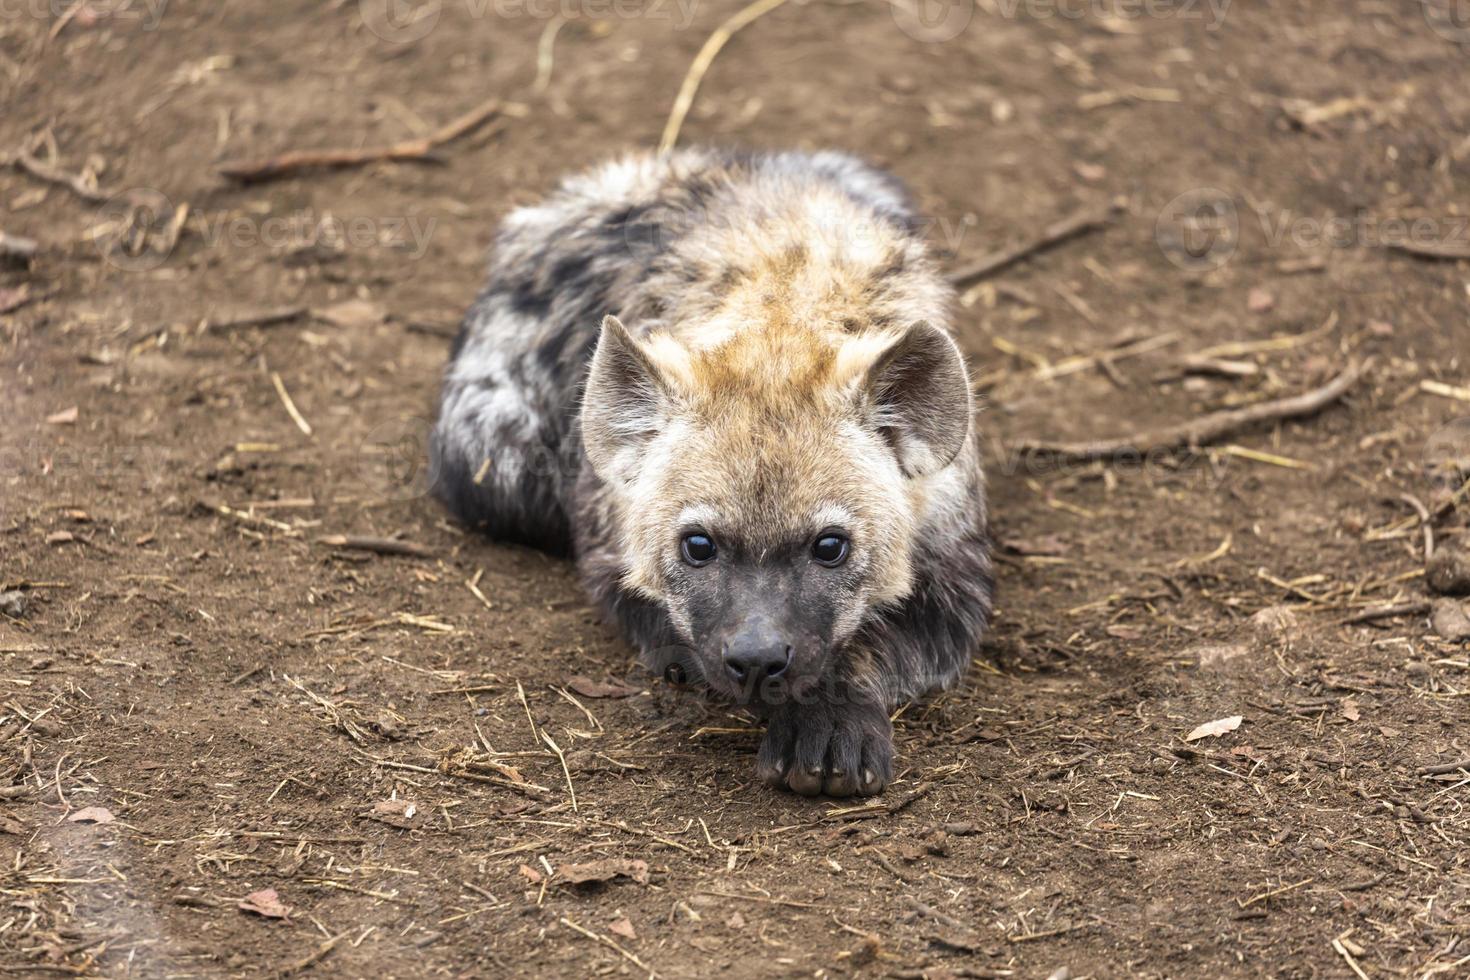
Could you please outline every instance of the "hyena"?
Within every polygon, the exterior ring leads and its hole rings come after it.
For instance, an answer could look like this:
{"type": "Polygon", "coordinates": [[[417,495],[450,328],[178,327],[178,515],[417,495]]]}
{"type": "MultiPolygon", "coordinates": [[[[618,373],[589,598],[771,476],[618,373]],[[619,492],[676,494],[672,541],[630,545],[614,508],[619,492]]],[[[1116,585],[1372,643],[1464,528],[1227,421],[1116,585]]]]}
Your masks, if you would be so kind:
{"type": "Polygon", "coordinates": [[[447,368],[431,452],[439,495],[458,518],[499,538],[575,555],[587,591],[639,650],[645,666],[673,681],[697,683],[752,708],[768,722],[756,765],[761,780],[806,795],[875,795],[893,778],[891,711],[916,697],[954,684],[970,662],[990,613],[992,585],[980,447],[966,366],[947,329],[953,295],[926,248],[906,191],[894,177],[840,153],[739,153],[696,148],[662,156],[633,156],[566,180],[544,203],[511,212],[498,237],[487,282],[465,319],[447,368]]]}

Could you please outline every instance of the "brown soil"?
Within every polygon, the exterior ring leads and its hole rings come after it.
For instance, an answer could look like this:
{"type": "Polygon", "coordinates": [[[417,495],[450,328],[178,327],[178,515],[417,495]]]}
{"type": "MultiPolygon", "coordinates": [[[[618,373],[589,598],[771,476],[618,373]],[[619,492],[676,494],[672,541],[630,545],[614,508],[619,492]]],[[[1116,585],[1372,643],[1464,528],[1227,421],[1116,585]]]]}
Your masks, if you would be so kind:
{"type": "MultiPolygon", "coordinates": [[[[656,141],[686,66],[734,4],[662,5],[643,18],[607,3],[560,30],[548,89],[533,92],[537,41],[555,8],[448,1],[417,41],[385,41],[362,23],[369,3],[173,4],[95,2],[60,27],[48,3],[11,3],[0,20],[1,152],[50,129],[61,171],[97,170],[102,193],[157,191],[141,246],[118,242],[126,203],[100,203],[12,167],[0,172],[0,228],[41,242],[33,264],[0,270],[0,403],[0,581],[23,585],[30,609],[0,623],[3,664],[0,969],[127,976],[318,975],[1003,976],[1466,976],[1470,926],[1470,790],[1461,774],[1418,772],[1470,757],[1467,648],[1436,639],[1422,613],[1341,626],[1363,606],[1424,599],[1421,532],[1404,492],[1438,507],[1455,479],[1430,473],[1470,406],[1420,383],[1467,384],[1467,265],[1383,247],[1384,219],[1422,219],[1431,241],[1464,247],[1470,93],[1451,3],[1235,4],[1213,30],[1207,5],[981,3],[953,40],[916,41],[881,4],[788,3],[737,35],[713,65],[682,139],[859,149],[911,181],[953,263],[969,262],[1116,195],[1127,207],[1116,222],[982,280],[958,322],[987,394],[1002,601],[994,633],[963,687],[899,717],[900,778],[876,807],[794,798],[752,784],[755,733],[745,718],[637,674],[625,645],[583,605],[570,565],[467,535],[418,491],[422,431],[455,318],[475,292],[496,219],[568,169],[656,141]],[[1138,466],[1050,468],[1007,461],[1018,441],[1112,436],[1307,388],[1370,353],[1376,366],[1353,394],[1313,418],[1238,434],[1238,449],[1138,466]],[[509,110],[424,163],[386,163],[241,187],[217,176],[221,161],[298,149],[374,146],[422,135],[498,93],[509,110]],[[1176,377],[1181,355],[1272,337],[1302,338],[1237,355],[1256,369],[1246,378],[1176,377]],[[402,535],[433,557],[387,556],[320,543],[328,534],[402,535]],[[1041,366],[1159,336],[1154,350],[1049,376],[1041,366]],[[575,864],[641,860],[610,881],[570,884],[575,864]],[[291,910],[284,920],[240,910],[241,899],[268,888],[291,910]],[[312,311],[272,325],[230,325],[239,316],[295,305],[312,311]],[[1185,743],[1196,725],[1238,714],[1238,730],[1185,743]],[[192,209],[172,250],[157,244],[181,201],[192,209]],[[327,218],[345,221],[345,243],[308,233],[327,218]],[[273,372],[315,434],[292,423],[273,372]],[[1331,217],[1350,219],[1344,236],[1311,231],[1331,217]],[[92,806],[114,821],[76,822],[92,806]]],[[[1463,536],[1465,508],[1446,507],[1436,523],[1441,548],[1463,536]]]]}

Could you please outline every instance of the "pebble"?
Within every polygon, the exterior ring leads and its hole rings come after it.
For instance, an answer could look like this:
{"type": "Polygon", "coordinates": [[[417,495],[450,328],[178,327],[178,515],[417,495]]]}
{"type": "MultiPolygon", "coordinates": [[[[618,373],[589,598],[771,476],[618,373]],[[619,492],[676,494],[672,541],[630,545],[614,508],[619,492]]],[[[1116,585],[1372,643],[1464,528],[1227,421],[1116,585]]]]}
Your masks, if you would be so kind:
{"type": "Polygon", "coordinates": [[[1470,595],[1470,557],[1456,547],[1442,546],[1431,559],[1426,570],[1428,584],[1435,592],[1444,595],[1462,596],[1470,595]]]}
{"type": "Polygon", "coordinates": [[[1275,605],[1261,609],[1250,617],[1250,623],[1260,631],[1268,633],[1286,633],[1296,628],[1299,624],[1299,620],[1295,612],[1291,607],[1284,605],[1275,605]]]}
{"type": "Polygon", "coordinates": [[[1454,642],[1463,642],[1470,639],[1470,616],[1461,602],[1451,599],[1438,600],[1433,606],[1431,614],[1431,625],[1435,633],[1442,638],[1454,642]]]}
{"type": "Polygon", "coordinates": [[[29,607],[29,600],[27,594],[17,590],[0,593],[0,614],[13,619],[23,619],[29,607]]]}

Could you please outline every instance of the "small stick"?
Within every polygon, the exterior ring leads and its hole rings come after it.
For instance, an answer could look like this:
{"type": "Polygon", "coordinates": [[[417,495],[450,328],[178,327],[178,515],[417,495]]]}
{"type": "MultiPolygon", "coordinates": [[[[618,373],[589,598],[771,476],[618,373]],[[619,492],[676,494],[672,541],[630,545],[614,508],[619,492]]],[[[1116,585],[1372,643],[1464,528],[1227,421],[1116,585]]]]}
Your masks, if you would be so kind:
{"type": "Polygon", "coordinates": [[[313,429],[300,413],[286,389],[279,373],[273,371],[270,378],[280,398],[289,414],[296,425],[303,434],[309,437],[313,434],[313,429]]]}
{"type": "Polygon", "coordinates": [[[958,287],[967,285],[998,272],[1034,255],[1039,254],[1082,235],[1109,225],[1123,209],[1117,202],[1110,202],[1105,207],[1085,211],[1060,220],[1047,227],[1036,239],[993,253],[949,275],[951,283],[958,287]]]}
{"type": "Polygon", "coordinates": [[[747,895],[731,892],[710,889],[698,891],[697,894],[716,896],[746,901],[800,909],[824,911],[833,911],[832,907],[818,904],[758,895],[747,895]]]}
{"type": "Polygon", "coordinates": [[[580,812],[568,764],[562,750],[546,731],[542,730],[541,737],[557,756],[563,769],[566,780],[571,802],[574,812],[580,812]]]}
{"type": "Polygon", "coordinates": [[[487,609],[494,612],[495,608],[479,587],[478,583],[483,574],[483,568],[477,570],[475,576],[465,582],[466,586],[487,609]]]}
{"type": "Polygon", "coordinates": [[[914,896],[905,894],[902,898],[920,915],[933,919],[956,930],[972,934],[975,930],[972,926],[937,909],[914,896]]]}
{"type": "Polygon", "coordinates": [[[34,258],[39,249],[38,243],[32,239],[8,234],[0,230],[0,256],[13,261],[27,262],[34,258]]]}
{"type": "Polygon", "coordinates": [[[660,155],[667,155],[676,145],[681,127],[690,109],[703,78],[720,51],[733,35],[755,20],[783,5],[787,0],[755,0],[719,25],[709,37],[688,69],[662,134],[658,149],[660,155]]]}
{"type": "MultiPolygon", "coordinates": [[[[698,852],[680,842],[653,832],[633,827],[624,822],[613,822],[595,819],[589,819],[590,823],[620,830],[632,834],[643,836],[691,854],[697,854],[698,852]]],[[[706,837],[708,832],[706,827],[706,837]]]]}
{"type": "Polygon", "coordinates": [[[1388,248],[1426,259],[1450,261],[1459,260],[1470,260],[1470,246],[1448,243],[1418,243],[1411,241],[1394,241],[1385,243],[1388,248]]]}
{"type": "Polygon", "coordinates": [[[1470,771],[1470,757],[1456,762],[1422,767],[1417,770],[1420,775],[1445,775],[1465,771],[1470,771]]]}
{"type": "Polygon", "coordinates": [[[500,112],[501,100],[493,98],[422,138],[407,140],[381,147],[361,149],[294,151],[263,159],[227,161],[217,168],[222,175],[244,183],[274,180],[303,170],[347,168],[385,160],[421,161],[431,156],[432,151],[477,129],[500,112]]]}
{"type": "Polygon", "coordinates": [[[1083,929],[1086,925],[1075,925],[1038,932],[1019,934],[1011,934],[1006,936],[1007,941],[1013,943],[1020,943],[1055,937],[1068,934],[1083,929]]]}
{"type": "Polygon", "coordinates": [[[537,94],[543,94],[548,88],[551,80],[554,63],[554,46],[556,38],[561,29],[567,22],[566,17],[559,14],[546,23],[538,41],[537,52],[537,67],[536,76],[532,86],[532,91],[537,94]]]}
{"type": "Polygon", "coordinates": [[[1353,625],[1372,622],[1383,619],[1407,615],[1415,615],[1427,613],[1431,608],[1431,604],[1426,601],[1412,601],[1370,608],[1357,613],[1339,621],[1339,625],[1353,625]]]}
{"type": "Polygon", "coordinates": [[[523,706],[527,718],[533,733],[533,737],[539,742],[542,734],[538,728],[532,716],[524,689],[520,681],[517,680],[516,685],[518,697],[523,706]]]}
{"type": "Polygon", "coordinates": [[[611,948],[639,968],[647,972],[650,978],[659,976],[653,969],[615,941],[585,928],[566,917],[561,917],[559,921],[563,924],[586,937],[611,948]]]}
{"type": "Polygon", "coordinates": [[[1244,909],[1256,903],[1300,888],[1312,882],[1315,878],[1307,878],[1292,884],[1259,893],[1242,902],[1237,901],[1240,908],[1244,909]]]}
{"type": "Polygon", "coordinates": [[[258,327],[269,326],[291,321],[305,315],[309,309],[304,306],[292,306],[252,313],[244,314],[220,320],[205,320],[204,329],[228,329],[254,326],[258,327]]]}
{"type": "Polygon", "coordinates": [[[1444,397],[1470,402],[1470,388],[1455,386],[1440,382],[1426,379],[1420,382],[1420,389],[1428,393],[1444,397]]]}
{"type": "Polygon", "coordinates": [[[330,535],[317,538],[318,542],[333,547],[365,551],[386,555],[400,555],[424,558],[431,558],[435,556],[435,552],[427,547],[412,542],[380,537],[356,535],[330,535]]]}
{"type": "Polygon", "coordinates": [[[25,150],[13,155],[12,161],[18,168],[43,181],[64,187],[83,199],[91,203],[105,203],[121,197],[133,203],[144,203],[135,193],[115,194],[101,189],[90,184],[81,176],[68,173],[41,162],[25,150]]]}
{"type": "Polygon", "coordinates": [[[1418,498],[1411,494],[1405,493],[1398,498],[1413,508],[1419,517],[1424,537],[1424,559],[1427,564],[1433,558],[1435,551],[1435,541],[1432,518],[1428,509],[1418,498]]]}
{"type": "Polygon", "coordinates": [[[1332,948],[1340,954],[1355,974],[1362,980],[1370,980],[1367,974],[1363,971],[1354,958],[1338,938],[1334,938],[1331,942],[1332,948]]]}
{"type": "Polygon", "coordinates": [[[284,966],[279,971],[281,975],[289,975],[306,969],[322,959],[331,952],[346,934],[344,933],[328,939],[319,945],[316,950],[301,958],[284,966]]]}
{"type": "Polygon", "coordinates": [[[1196,447],[1217,441],[1236,432],[1267,421],[1280,421],[1312,415],[1339,399],[1358,383],[1374,362],[1371,358],[1364,362],[1351,364],[1329,383],[1317,389],[1294,396],[1209,414],[1188,422],[1152,432],[1115,440],[1060,444],[1024,443],[1018,447],[1019,454],[1055,456],[1070,462],[1106,461],[1111,457],[1141,458],[1157,453],[1196,447]]]}
{"type": "Polygon", "coordinates": [[[61,766],[70,753],[63,753],[58,759],[56,764],[55,781],[56,792],[59,800],[65,811],[69,813],[71,809],[70,805],[63,793],[62,786],[61,766]]]}

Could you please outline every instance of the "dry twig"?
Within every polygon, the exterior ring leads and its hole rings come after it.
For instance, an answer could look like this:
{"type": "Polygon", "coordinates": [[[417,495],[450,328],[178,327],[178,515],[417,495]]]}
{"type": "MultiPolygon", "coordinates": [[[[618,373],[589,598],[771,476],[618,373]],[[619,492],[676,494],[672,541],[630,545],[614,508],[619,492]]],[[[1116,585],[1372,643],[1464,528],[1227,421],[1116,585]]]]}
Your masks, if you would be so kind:
{"type": "Polygon", "coordinates": [[[304,170],[347,168],[380,161],[422,161],[430,158],[435,149],[462,137],[477,129],[500,112],[502,101],[495,97],[422,138],[401,141],[387,146],[359,149],[293,151],[264,159],[227,161],[218,167],[219,172],[229,178],[246,183],[265,181],[284,177],[304,170]]]}
{"type": "Polygon", "coordinates": [[[1314,414],[1339,399],[1355,386],[1372,365],[1372,358],[1364,362],[1351,364],[1329,383],[1317,389],[1294,396],[1218,412],[1167,428],[1114,440],[1073,443],[1023,443],[1017,448],[1020,454],[1049,456],[1072,462],[1086,462],[1122,459],[1140,459],[1156,454],[1194,448],[1211,443],[1263,422],[1288,420],[1314,414]]]}
{"type": "Polygon", "coordinates": [[[381,537],[358,535],[328,535],[317,538],[319,543],[333,547],[370,552],[385,555],[399,555],[423,558],[433,558],[436,552],[427,547],[413,542],[381,537]]]}
{"type": "Polygon", "coordinates": [[[951,274],[950,279],[955,286],[964,286],[1009,267],[1029,257],[1046,251],[1082,235],[1109,225],[1123,209],[1117,201],[1111,201],[1104,207],[1087,210],[1060,220],[1049,226],[1035,239],[993,253],[951,274]]]}
{"type": "Polygon", "coordinates": [[[783,5],[787,0],[755,0],[724,22],[712,33],[696,56],[686,74],[661,137],[658,150],[661,155],[669,153],[676,145],[681,127],[691,107],[702,80],[720,51],[733,35],[758,18],[783,5]]]}

